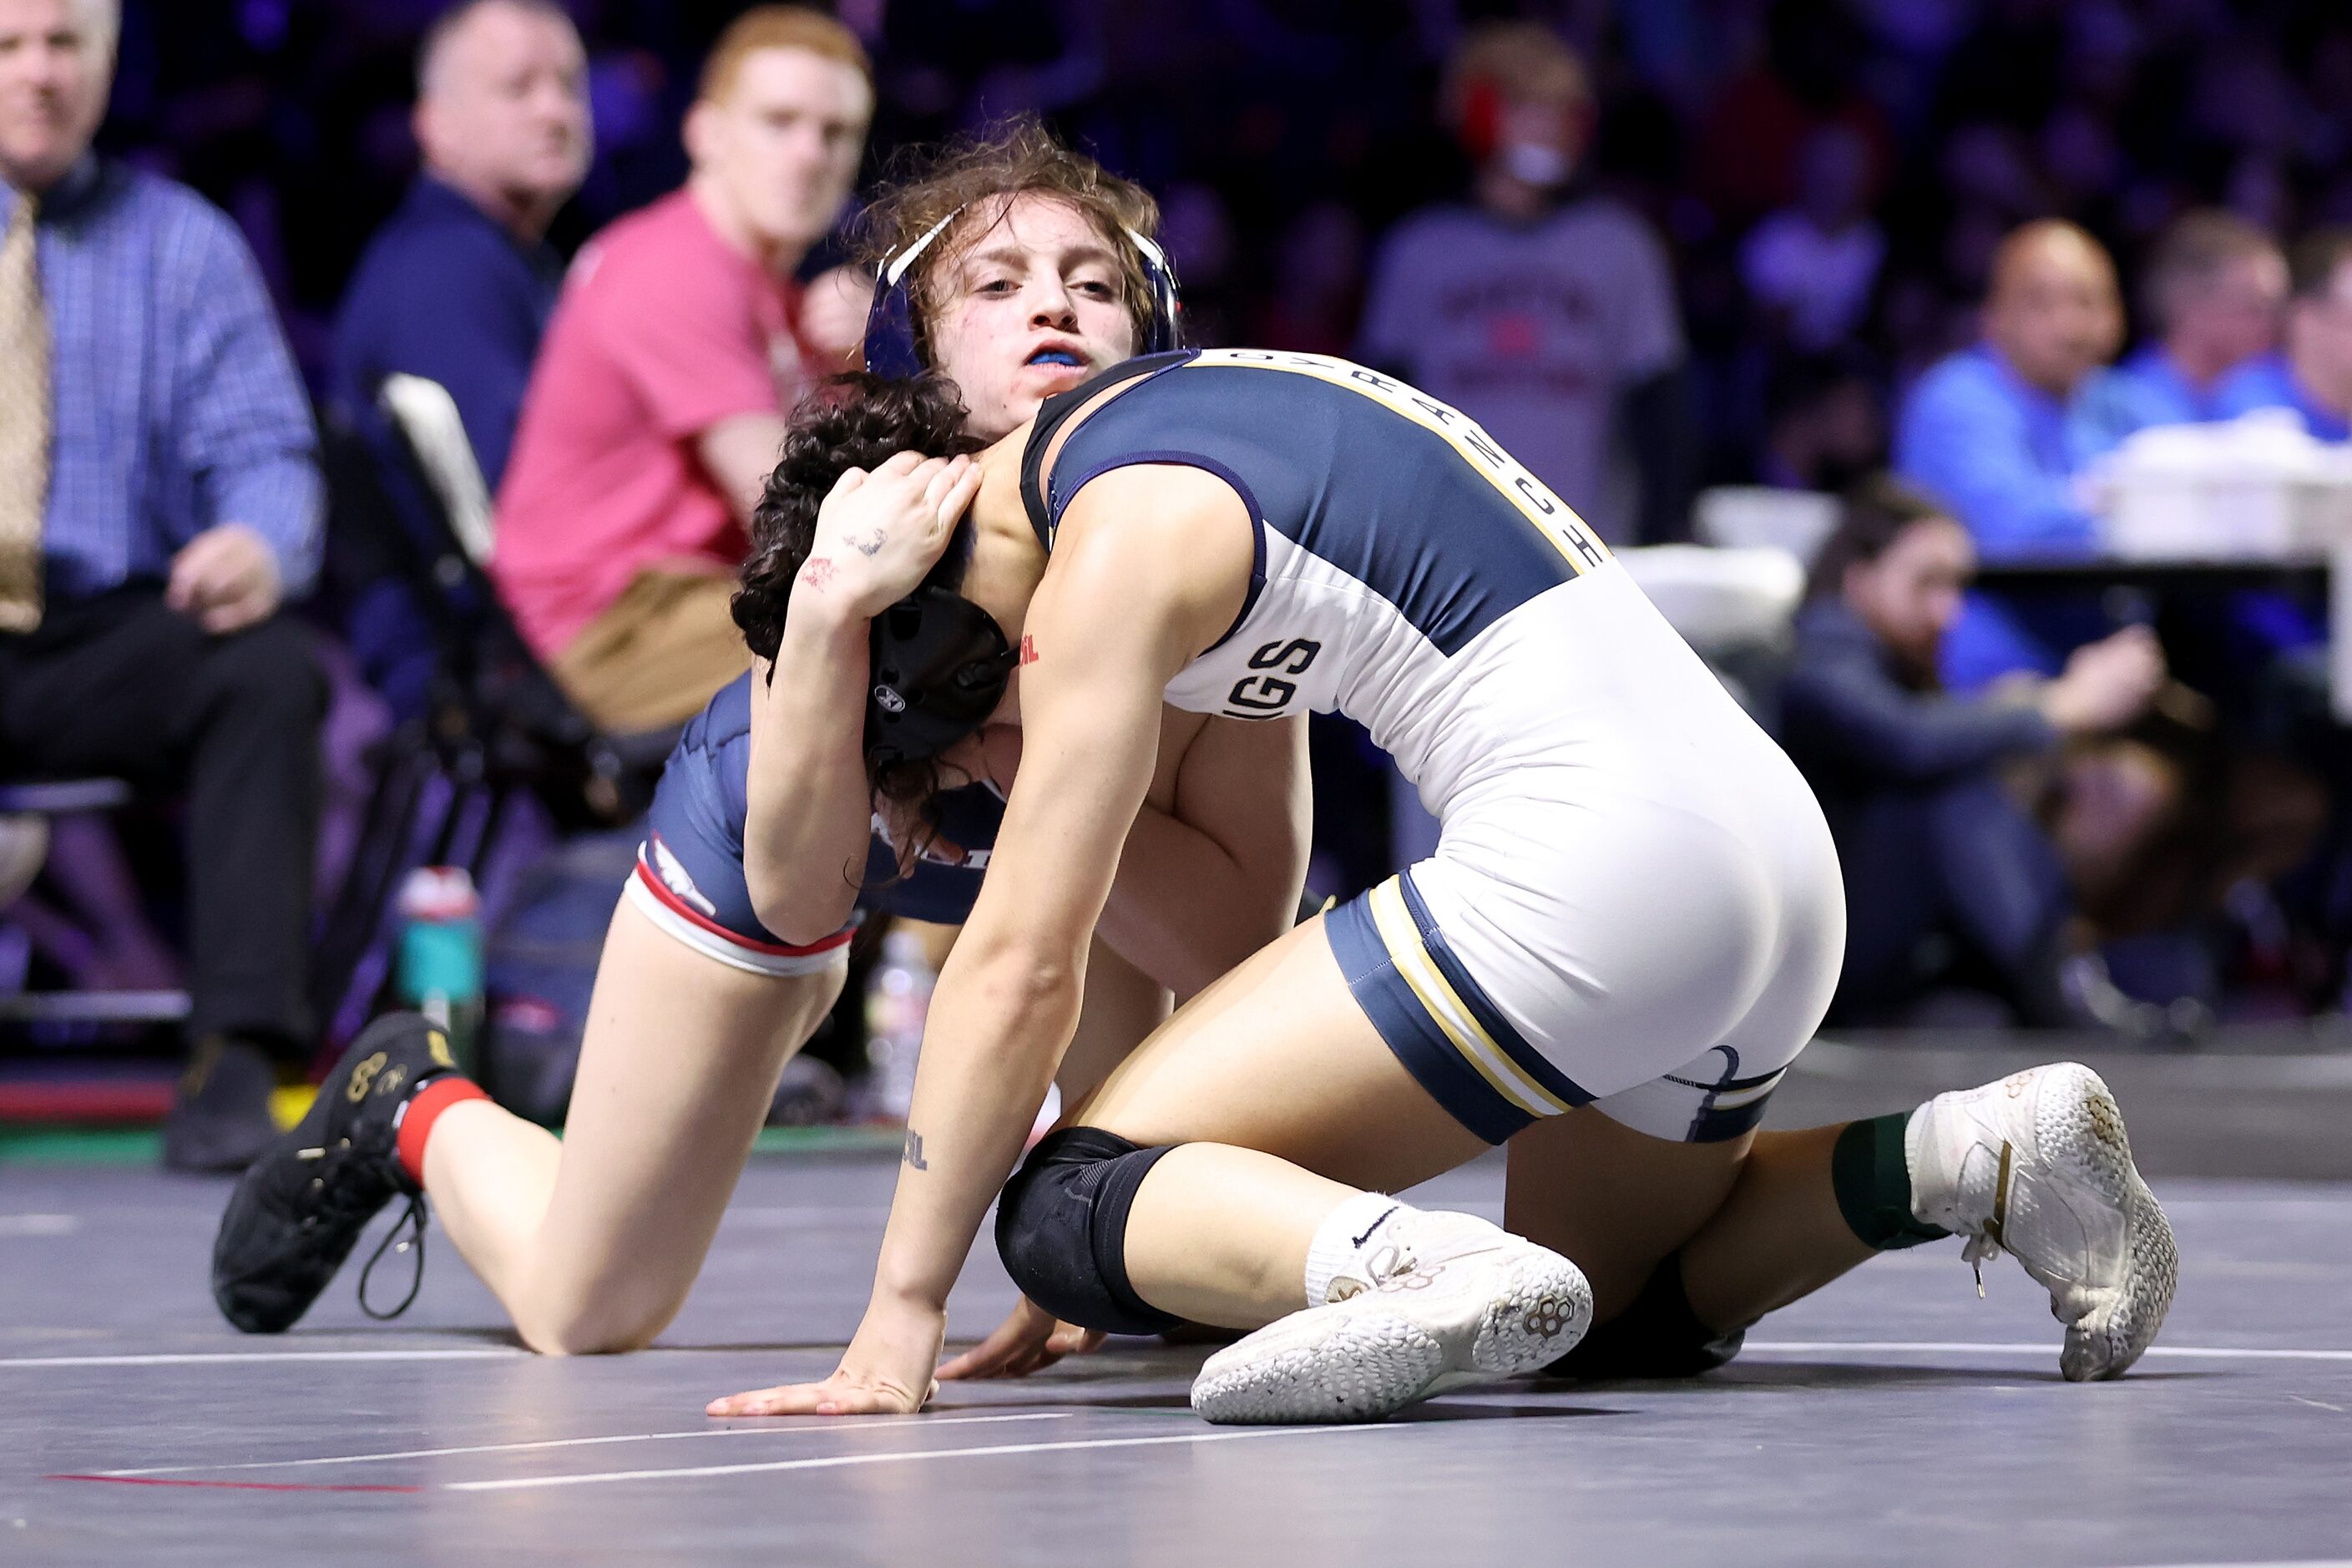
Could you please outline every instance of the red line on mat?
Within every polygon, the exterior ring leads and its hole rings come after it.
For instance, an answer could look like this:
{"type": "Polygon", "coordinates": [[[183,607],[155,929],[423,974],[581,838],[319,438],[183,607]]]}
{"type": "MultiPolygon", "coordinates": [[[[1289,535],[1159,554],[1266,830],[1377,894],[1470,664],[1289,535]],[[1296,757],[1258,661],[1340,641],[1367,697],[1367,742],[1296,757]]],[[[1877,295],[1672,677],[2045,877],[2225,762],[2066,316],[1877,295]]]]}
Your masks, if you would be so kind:
{"type": "Polygon", "coordinates": [[[414,1494],[425,1489],[417,1486],[370,1484],[322,1484],[168,1479],[85,1474],[51,1474],[43,1479],[50,1480],[101,1482],[146,1486],[257,1490],[278,1492],[342,1492],[414,1494]]]}

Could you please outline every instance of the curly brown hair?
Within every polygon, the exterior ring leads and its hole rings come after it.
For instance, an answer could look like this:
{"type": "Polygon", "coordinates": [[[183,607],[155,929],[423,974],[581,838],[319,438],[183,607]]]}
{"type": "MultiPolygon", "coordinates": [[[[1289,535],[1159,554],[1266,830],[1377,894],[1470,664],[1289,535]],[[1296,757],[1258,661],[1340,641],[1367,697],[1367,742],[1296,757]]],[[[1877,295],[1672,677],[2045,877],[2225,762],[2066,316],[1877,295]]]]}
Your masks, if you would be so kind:
{"type": "Polygon", "coordinates": [[[1118,258],[1124,300],[1135,323],[1138,343],[1146,341],[1153,299],[1145,261],[1128,231],[1156,239],[1160,216],[1158,203],[1144,188],[1108,172],[1093,159],[1063,145],[1035,118],[1024,116],[1006,121],[987,133],[910,154],[888,173],[882,194],[861,215],[855,232],[861,259],[871,270],[955,214],[962,216],[919,258],[908,279],[918,349],[929,363],[928,324],[940,305],[947,268],[1003,219],[1013,197],[1033,194],[1066,202],[1089,219],[1118,258]]]}
{"type": "MultiPolygon", "coordinates": [[[[750,523],[751,549],[730,611],[752,651],[773,666],[785,623],[793,584],[810,554],[820,508],[840,477],[851,468],[869,469],[902,450],[938,458],[977,453],[987,445],[966,431],[968,412],[955,383],[934,372],[899,381],[857,371],[831,377],[801,403],[789,426],[780,459],[768,478],[750,523]]],[[[873,773],[874,793],[887,803],[916,807],[925,827],[932,826],[927,804],[947,782],[935,760],[887,764],[873,773]]],[[[960,585],[970,562],[971,531],[964,524],[924,583],[952,589],[960,585]]]]}

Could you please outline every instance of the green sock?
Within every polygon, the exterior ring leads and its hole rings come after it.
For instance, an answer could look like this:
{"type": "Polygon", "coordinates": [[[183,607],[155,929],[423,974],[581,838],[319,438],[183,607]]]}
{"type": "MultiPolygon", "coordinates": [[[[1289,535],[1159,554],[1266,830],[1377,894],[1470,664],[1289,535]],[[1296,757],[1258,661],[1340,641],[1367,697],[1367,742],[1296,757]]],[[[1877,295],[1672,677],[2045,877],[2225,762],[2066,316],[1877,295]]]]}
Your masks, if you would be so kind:
{"type": "Polygon", "coordinates": [[[1874,1249],[1898,1249],[1945,1237],[1952,1233],[1915,1219],[1912,1210],[1912,1191],[1905,1150],[1907,1111],[1851,1122],[1838,1137],[1832,1154],[1832,1183],[1843,1218],[1859,1239],[1874,1249]]]}

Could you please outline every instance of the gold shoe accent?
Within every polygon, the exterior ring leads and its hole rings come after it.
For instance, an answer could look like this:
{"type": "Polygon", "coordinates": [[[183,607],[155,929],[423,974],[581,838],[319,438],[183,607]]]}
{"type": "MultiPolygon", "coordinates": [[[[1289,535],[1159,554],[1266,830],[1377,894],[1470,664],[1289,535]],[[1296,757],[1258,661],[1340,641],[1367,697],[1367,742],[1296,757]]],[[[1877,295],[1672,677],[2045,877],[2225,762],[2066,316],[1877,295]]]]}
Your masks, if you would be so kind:
{"type": "Polygon", "coordinates": [[[1974,1270],[1978,1295],[1981,1300],[1986,1295],[1981,1278],[1981,1262],[1989,1253],[1996,1254],[2005,1246],[2004,1230],[2013,1158],[2013,1144],[2004,1140],[1997,1173],[1993,1211],[1980,1239],[1990,1245],[1985,1249],[1971,1247],[1969,1260],[1974,1270]]]}
{"type": "Polygon", "coordinates": [[[345,1092],[347,1100],[353,1104],[361,1102],[366,1096],[370,1083],[387,1063],[388,1054],[379,1050],[356,1064],[352,1069],[345,1092]]]}

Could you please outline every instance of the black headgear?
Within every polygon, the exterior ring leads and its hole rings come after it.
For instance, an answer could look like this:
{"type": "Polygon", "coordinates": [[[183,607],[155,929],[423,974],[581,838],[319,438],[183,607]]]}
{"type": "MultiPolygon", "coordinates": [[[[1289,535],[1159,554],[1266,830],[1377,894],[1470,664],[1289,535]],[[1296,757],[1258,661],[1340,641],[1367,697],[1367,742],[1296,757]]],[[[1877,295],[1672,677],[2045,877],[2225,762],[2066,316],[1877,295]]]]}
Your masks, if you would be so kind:
{"type": "Polygon", "coordinates": [[[977,605],[943,586],[927,584],[873,619],[870,633],[872,679],[866,700],[864,750],[869,770],[892,762],[919,761],[934,756],[977,730],[1001,701],[1013,667],[1013,655],[997,621],[977,605]]]}
{"type": "MultiPolygon", "coordinates": [[[[961,213],[961,207],[884,262],[870,310],[864,341],[865,365],[869,373],[896,379],[910,379],[929,368],[919,348],[908,276],[913,264],[961,213]]],[[[1150,309],[1138,353],[1150,354],[1181,347],[1177,286],[1173,271],[1160,246],[1132,228],[1124,230],[1141,258],[1150,296],[1150,309]]]]}

